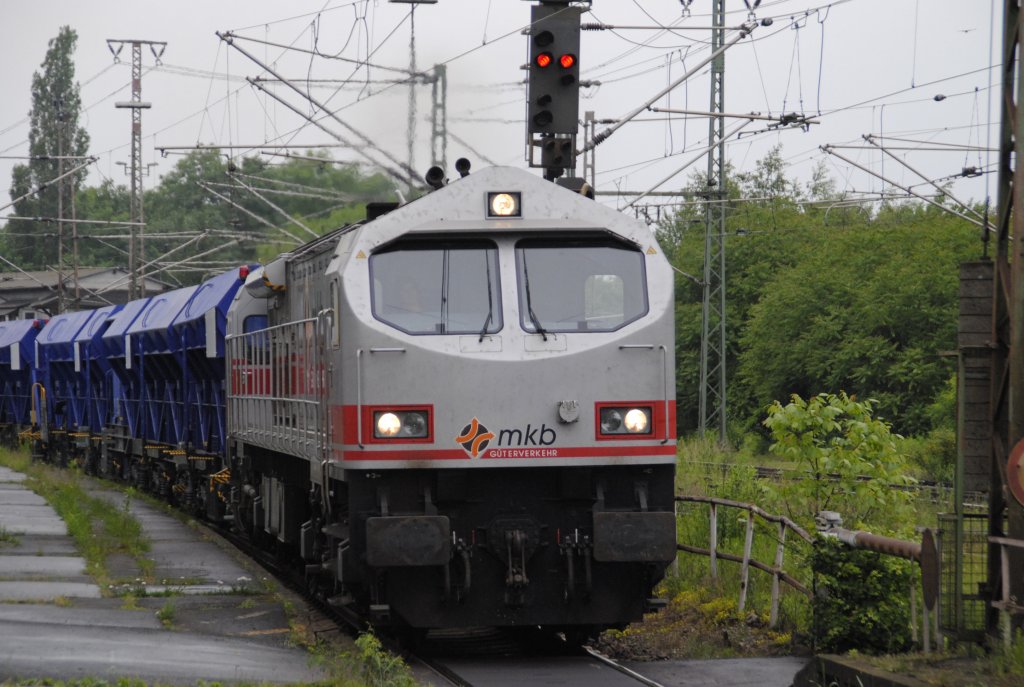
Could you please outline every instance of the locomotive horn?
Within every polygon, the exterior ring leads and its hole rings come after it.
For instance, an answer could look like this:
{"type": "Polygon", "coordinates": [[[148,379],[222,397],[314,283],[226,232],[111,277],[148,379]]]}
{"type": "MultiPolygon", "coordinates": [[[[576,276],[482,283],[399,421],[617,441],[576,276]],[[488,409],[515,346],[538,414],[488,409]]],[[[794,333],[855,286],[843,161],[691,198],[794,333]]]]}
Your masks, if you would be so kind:
{"type": "Polygon", "coordinates": [[[434,189],[440,189],[444,184],[444,172],[442,168],[438,166],[432,166],[427,172],[425,179],[428,184],[434,189]]]}
{"type": "Polygon", "coordinates": [[[463,178],[469,175],[471,167],[471,162],[466,158],[463,157],[456,160],[455,165],[456,170],[463,178]]]}

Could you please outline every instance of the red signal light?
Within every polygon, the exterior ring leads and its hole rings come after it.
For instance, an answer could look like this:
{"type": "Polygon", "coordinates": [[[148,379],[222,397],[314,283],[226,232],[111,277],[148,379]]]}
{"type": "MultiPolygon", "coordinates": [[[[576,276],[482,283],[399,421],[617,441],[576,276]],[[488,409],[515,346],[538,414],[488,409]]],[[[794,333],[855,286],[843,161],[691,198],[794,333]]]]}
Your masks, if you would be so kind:
{"type": "Polygon", "coordinates": [[[576,56],[571,54],[563,54],[559,59],[560,66],[564,69],[569,69],[576,65],[576,56]]]}
{"type": "Polygon", "coordinates": [[[551,65],[554,56],[547,52],[543,52],[538,54],[535,60],[536,65],[541,68],[546,68],[551,65]]]}
{"type": "Polygon", "coordinates": [[[243,265],[239,267],[238,274],[238,278],[244,281],[248,276],[250,272],[248,265],[243,265]]]}

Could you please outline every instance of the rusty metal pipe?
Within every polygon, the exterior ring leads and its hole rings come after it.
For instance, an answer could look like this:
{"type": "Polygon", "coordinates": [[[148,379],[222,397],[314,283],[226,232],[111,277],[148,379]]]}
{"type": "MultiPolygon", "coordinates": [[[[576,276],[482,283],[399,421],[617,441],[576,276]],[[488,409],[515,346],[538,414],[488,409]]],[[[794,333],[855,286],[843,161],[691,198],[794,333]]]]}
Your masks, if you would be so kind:
{"type": "Polygon", "coordinates": [[[862,531],[852,530],[836,527],[827,533],[833,534],[841,541],[853,547],[866,549],[919,562],[921,557],[921,543],[906,541],[862,531]]]}

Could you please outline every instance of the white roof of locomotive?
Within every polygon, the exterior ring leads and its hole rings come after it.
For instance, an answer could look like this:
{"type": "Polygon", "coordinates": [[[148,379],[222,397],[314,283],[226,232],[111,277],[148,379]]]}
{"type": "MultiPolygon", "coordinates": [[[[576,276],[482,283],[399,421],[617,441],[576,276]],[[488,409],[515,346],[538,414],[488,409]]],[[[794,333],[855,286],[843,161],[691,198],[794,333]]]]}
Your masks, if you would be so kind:
{"type": "Polygon", "coordinates": [[[456,180],[365,225],[361,230],[362,242],[369,241],[371,249],[407,234],[453,232],[510,232],[602,230],[611,231],[645,248],[656,244],[653,234],[645,224],[578,194],[523,170],[507,167],[489,167],[456,180]],[[490,219],[486,217],[487,192],[519,192],[521,196],[521,218],[490,219]]]}

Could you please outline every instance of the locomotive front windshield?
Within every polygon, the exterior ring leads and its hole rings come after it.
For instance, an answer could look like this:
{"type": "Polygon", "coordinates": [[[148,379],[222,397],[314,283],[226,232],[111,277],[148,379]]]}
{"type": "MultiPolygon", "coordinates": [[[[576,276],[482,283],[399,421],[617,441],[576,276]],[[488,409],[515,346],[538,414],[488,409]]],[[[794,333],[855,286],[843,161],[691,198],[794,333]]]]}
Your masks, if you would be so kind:
{"type": "Polygon", "coordinates": [[[533,332],[592,332],[613,331],[646,315],[648,307],[643,253],[639,249],[608,239],[584,240],[560,240],[530,239],[521,241],[516,245],[516,258],[521,324],[525,330],[533,332]]]}
{"type": "Polygon", "coordinates": [[[497,332],[501,327],[500,286],[497,261],[497,248],[493,243],[482,241],[461,241],[457,244],[433,242],[405,242],[370,256],[370,268],[373,287],[371,298],[373,317],[409,334],[485,334],[497,332]]]}

